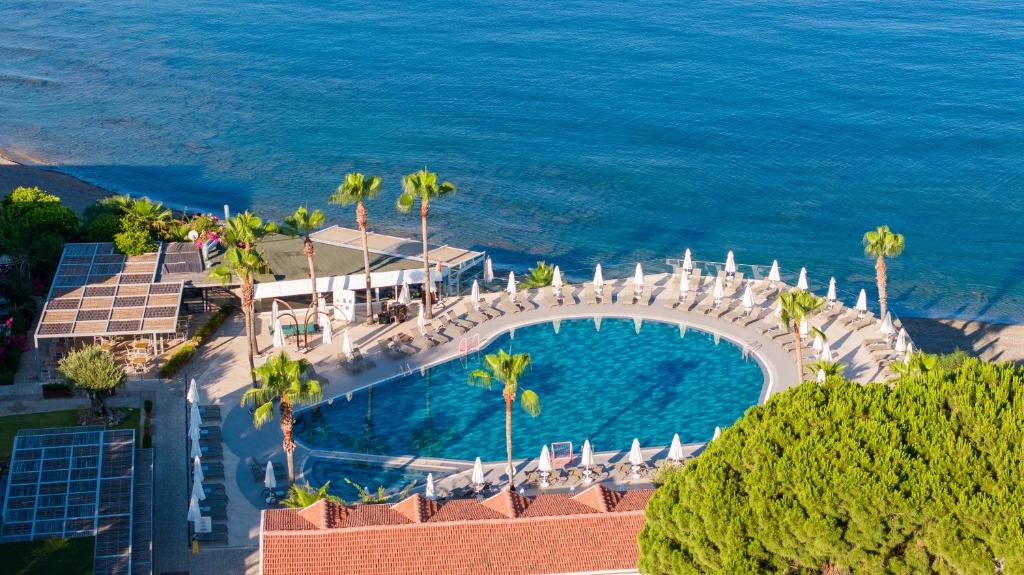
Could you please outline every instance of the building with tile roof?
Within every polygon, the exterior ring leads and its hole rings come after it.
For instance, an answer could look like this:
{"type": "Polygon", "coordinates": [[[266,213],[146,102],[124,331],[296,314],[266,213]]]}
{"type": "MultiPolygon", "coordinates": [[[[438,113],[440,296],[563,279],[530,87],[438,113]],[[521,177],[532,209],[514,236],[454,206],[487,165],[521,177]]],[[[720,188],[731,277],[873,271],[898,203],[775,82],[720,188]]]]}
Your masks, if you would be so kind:
{"type": "Polygon", "coordinates": [[[455,575],[484,573],[506,575],[592,573],[635,573],[638,553],[637,537],[644,523],[644,511],[653,489],[615,492],[599,484],[577,494],[561,493],[529,497],[505,490],[486,499],[457,499],[437,502],[415,494],[395,504],[336,505],[323,500],[304,509],[275,509],[263,511],[259,541],[263,575],[295,575],[326,574],[349,575],[428,574],[455,575]]]}

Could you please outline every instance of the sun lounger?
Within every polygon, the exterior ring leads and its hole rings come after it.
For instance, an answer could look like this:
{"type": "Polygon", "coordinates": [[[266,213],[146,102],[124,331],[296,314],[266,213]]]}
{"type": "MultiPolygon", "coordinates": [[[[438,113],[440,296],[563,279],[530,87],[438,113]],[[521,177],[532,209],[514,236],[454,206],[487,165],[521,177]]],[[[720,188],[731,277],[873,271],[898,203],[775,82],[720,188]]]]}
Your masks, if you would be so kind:
{"type": "Polygon", "coordinates": [[[224,485],[220,483],[203,483],[203,490],[206,496],[206,500],[229,500],[224,485]]]}
{"type": "Polygon", "coordinates": [[[576,305],[577,303],[575,296],[575,287],[567,283],[563,283],[562,290],[562,305],[576,305]]]}
{"type": "Polygon", "coordinates": [[[474,308],[472,302],[468,301],[464,301],[464,308],[465,312],[463,317],[469,322],[476,324],[480,324],[490,318],[474,308]]]}
{"type": "Polygon", "coordinates": [[[844,303],[840,300],[836,300],[830,304],[826,304],[823,314],[827,316],[838,316],[844,313],[844,303]]]}
{"type": "Polygon", "coordinates": [[[702,269],[693,269],[688,280],[689,282],[689,291],[695,291],[701,288],[702,273],[702,269]]]}
{"type": "Polygon", "coordinates": [[[198,541],[209,544],[228,544],[228,537],[227,526],[223,524],[214,524],[210,533],[194,533],[193,537],[198,541]]]}
{"type": "Polygon", "coordinates": [[[583,297],[583,302],[589,305],[597,305],[598,301],[593,290],[584,290],[583,297]]]}
{"type": "Polygon", "coordinates": [[[224,500],[205,500],[200,502],[199,508],[202,515],[207,516],[213,516],[215,517],[221,513],[226,513],[227,502],[224,500]]]}
{"type": "Polygon", "coordinates": [[[871,317],[866,317],[851,324],[847,326],[850,330],[855,332],[865,328],[877,324],[875,318],[871,317]]]}
{"type": "Polygon", "coordinates": [[[643,306],[649,306],[651,300],[652,290],[651,286],[645,286],[642,292],[639,296],[637,303],[643,306]]]}
{"type": "Polygon", "coordinates": [[[377,342],[382,354],[392,359],[400,359],[405,356],[395,348],[389,340],[382,339],[377,342]]]}
{"type": "Polygon", "coordinates": [[[220,406],[216,405],[208,405],[204,406],[200,406],[199,409],[201,417],[204,422],[211,421],[215,421],[219,422],[221,419],[221,413],[220,406]]]}
{"type": "Polygon", "coordinates": [[[500,292],[497,307],[505,316],[520,311],[519,306],[513,302],[506,292],[500,292]]]}
{"type": "Polygon", "coordinates": [[[220,426],[214,425],[207,426],[200,427],[200,439],[220,440],[222,437],[222,431],[220,426]]]}
{"type": "Polygon", "coordinates": [[[201,466],[204,477],[210,479],[224,479],[224,467],[223,463],[217,462],[210,462],[208,463],[201,463],[201,466]]]}
{"type": "Polygon", "coordinates": [[[723,279],[725,290],[727,295],[731,295],[737,293],[743,286],[744,272],[736,272],[730,281],[727,276],[723,279]]]}

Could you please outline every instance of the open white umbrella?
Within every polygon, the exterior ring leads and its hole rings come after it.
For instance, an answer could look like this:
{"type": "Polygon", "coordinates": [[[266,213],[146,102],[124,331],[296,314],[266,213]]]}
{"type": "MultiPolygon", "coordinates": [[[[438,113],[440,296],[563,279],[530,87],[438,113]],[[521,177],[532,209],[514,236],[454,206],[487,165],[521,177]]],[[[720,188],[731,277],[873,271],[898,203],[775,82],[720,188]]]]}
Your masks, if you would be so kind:
{"type": "Polygon", "coordinates": [[[752,288],[749,283],[745,287],[742,298],[742,304],[745,309],[749,312],[754,305],[752,288]]]}
{"type": "Polygon", "coordinates": [[[604,282],[603,278],[601,265],[597,263],[593,280],[594,290],[599,293],[603,292],[604,282]]]}
{"type": "Polygon", "coordinates": [[[277,487],[277,483],[273,465],[272,461],[268,461],[265,469],[264,486],[268,489],[273,489],[277,487]]]}
{"type": "Polygon", "coordinates": [[[721,428],[718,426],[716,426],[713,434],[712,441],[717,440],[720,436],[722,432],[721,428]]]}
{"type": "Polygon", "coordinates": [[[736,274],[737,268],[735,261],[734,254],[732,250],[728,251],[728,252],[725,264],[725,272],[728,274],[736,274]]]}
{"type": "Polygon", "coordinates": [[[559,266],[556,265],[553,274],[552,285],[556,292],[560,292],[562,288],[563,284],[559,266]]]}
{"type": "Polygon", "coordinates": [[[801,290],[808,290],[807,271],[805,267],[802,267],[799,274],[798,281],[796,287],[801,290]]]}
{"type": "Polygon", "coordinates": [[[683,271],[688,273],[693,270],[693,264],[692,260],[691,251],[688,247],[685,251],[682,266],[683,271]]]}
{"type": "Polygon", "coordinates": [[[820,332],[816,332],[813,341],[812,348],[816,351],[820,352],[823,348],[825,342],[820,332]]]}
{"type": "Polygon", "coordinates": [[[201,446],[198,440],[190,440],[190,457],[199,457],[202,455],[201,446]]]}
{"type": "Polygon", "coordinates": [[[354,350],[349,330],[345,329],[343,333],[342,344],[342,351],[345,356],[351,356],[354,350]]]}
{"type": "Polygon", "coordinates": [[[835,277],[831,277],[827,293],[826,299],[830,304],[835,302],[837,298],[836,289],[836,281],[835,277]]]}
{"type": "Polygon", "coordinates": [[[581,466],[588,468],[592,467],[594,464],[594,459],[592,446],[589,440],[585,440],[584,444],[582,448],[581,459],[581,466]]]}
{"type": "Polygon", "coordinates": [[[472,472],[471,483],[475,485],[484,485],[484,472],[481,460],[479,456],[475,460],[472,472]]]}
{"type": "Polygon", "coordinates": [[[189,508],[187,514],[187,520],[195,522],[199,520],[201,516],[200,504],[198,499],[194,493],[190,498],[189,508]]]}
{"type": "Polygon", "coordinates": [[[493,265],[490,257],[487,257],[484,262],[483,277],[483,282],[492,282],[494,279],[493,265]]]}
{"type": "Polygon", "coordinates": [[[769,282],[774,286],[775,283],[781,281],[781,279],[778,260],[774,260],[769,272],[768,277],[769,282]]]}
{"type": "Polygon", "coordinates": [[[640,263],[637,262],[634,275],[634,289],[636,293],[642,292],[644,284],[644,277],[642,267],[640,263]]]}
{"type": "Polygon", "coordinates": [[[824,370],[825,369],[819,369],[817,372],[817,377],[816,379],[817,383],[821,383],[825,382],[826,378],[826,374],[824,370]]]}
{"type": "Polygon", "coordinates": [[[280,319],[275,314],[273,321],[273,328],[274,332],[273,337],[272,344],[275,349],[283,349],[286,345],[285,337],[280,319]]]}
{"type": "Polygon", "coordinates": [[[197,403],[199,399],[198,395],[198,391],[196,381],[193,377],[188,388],[186,397],[188,401],[192,404],[197,403]]]}
{"type": "Polygon", "coordinates": [[[196,497],[200,500],[206,500],[206,495],[203,486],[202,481],[198,480],[195,477],[193,480],[192,493],[193,497],[196,497]]]}
{"type": "Polygon", "coordinates": [[[400,304],[405,305],[409,305],[412,300],[410,287],[408,283],[407,279],[403,279],[403,281],[398,300],[400,304]]]}
{"type": "Polygon", "coordinates": [[[673,437],[667,458],[672,461],[677,462],[681,461],[684,457],[681,442],[677,432],[673,437]]]}
{"type": "Polygon", "coordinates": [[[855,308],[859,312],[863,313],[867,311],[867,295],[865,289],[861,289],[859,293],[855,308]]]}
{"type": "Polygon", "coordinates": [[[198,441],[201,437],[199,421],[200,420],[192,418],[189,422],[188,433],[188,437],[194,441],[198,441]]]}
{"type": "Polygon", "coordinates": [[[515,279],[514,272],[510,271],[509,273],[507,286],[506,289],[510,296],[515,296],[517,292],[516,287],[516,283],[515,279]]]}
{"type": "Polygon", "coordinates": [[[425,497],[432,500],[436,499],[436,493],[434,481],[432,473],[428,473],[426,480],[425,491],[425,497]]]}
{"type": "Polygon", "coordinates": [[[829,343],[827,341],[823,343],[822,348],[820,351],[819,358],[823,361],[830,362],[834,361],[834,357],[829,343]]]}
{"type": "Polygon", "coordinates": [[[471,300],[475,309],[479,312],[480,298],[480,290],[479,285],[477,280],[474,280],[472,285],[471,292],[471,300]]]}
{"type": "Polygon", "coordinates": [[[881,323],[879,329],[880,333],[887,335],[892,335],[895,331],[892,320],[891,312],[887,312],[881,323]]]}
{"type": "Polygon", "coordinates": [[[193,457],[193,478],[198,477],[198,480],[201,484],[205,479],[204,474],[202,470],[202,466],[200,457],[193,457]]]}
{"type": "Polygon", "coordinates": [[[805,316],[804,318],[801,319],[799,326],[799,332],[801,337],[807,337],[809,333],[810,329],[809,324],[805,316]]]}
{"type": "Polygon", "coordinates": [[[901,328],[898,333],[895,343],[894,350],[898,353],[904,353],[907,348],[907,333],[905,329],[901,328]]]}
{"type": "Polygon", "coordinates": [[[724,296],[724,288],[722,278],[721,276],[716,276],[713,292],[713,297],[716,302],[721,300],[724,296]]]}

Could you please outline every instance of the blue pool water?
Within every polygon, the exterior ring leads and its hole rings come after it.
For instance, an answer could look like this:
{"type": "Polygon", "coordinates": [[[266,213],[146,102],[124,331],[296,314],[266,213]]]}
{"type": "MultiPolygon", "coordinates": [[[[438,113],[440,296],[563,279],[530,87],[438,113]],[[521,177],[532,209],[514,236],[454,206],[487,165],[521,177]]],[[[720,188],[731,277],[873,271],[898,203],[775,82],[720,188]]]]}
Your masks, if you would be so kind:
{"type": "MultiPolygon", "coordinates": [[[[328,491],[350,503],[360,501],[361,497],[359,490],[345,479],[363,488],[373,494],[378,494],[378,487],[384,487],[387,494],[400,493],[406,490],[420,490],[425,486],[426,472],[405,468],[384,467],[353,462],[344,462],[327,459],[314,459],[304,474],[304,480],[314,486],[319,487],[329,482],[328,491]]],[[[435,480],[441,480],[440,476],[435,476],[435,480]]]]}
{"type": "MultiPolygon", "coordinates": [[[[635,436],[645,445],[667,445],[676,432],[685,443],[709,440],[715,427],[730,425],[758,400],[765,377],[755,360],[743,360],[739,347],[691,328],[681,338],[679,325],[645,322],[637,335],[633,320],[604,318],[598,333],[593,319],[562,321],[557,335],[550,323],[516,329],[514,338],[504,334],[491,343],[484,352],[500,349],[531,353],[533,365],[520,383],[540,396],[542,412],[534,419],[516,405],[513,414],[513,441],[516,457],[535,457],[543,445],[561,441],[573,441],[577,452],[586,438],[600,451],[626,450],[635,436]]],[[[478,456],[485,460],[501,460],[505,455],[503,398],[499,389],[485,390],[467,384],[467,374],[481,365],[480,357],[473,357],[464,364],[457,360],[435,367],[427,373],[390,381],[320,406],[319,413],[303,411],[295,426],[297,440],[315,448],[393,455],[417,455],[469,460],[478,456]]]]}
{"type": "MultiPolygon", "coordinates": [[[[868,227],[886,223],[907,234],[907,253],[890,265],[891,304],[897,312],[1024,321],[1024,102],[1024,13],[1018,0],[812,2],[807,0],[611,1],[395,1],[328,3],[311,0],[169,0],[162,2],[21,0],[4,2],[0,18],[0,146],[70,165],[72,172],[122,191],[151,194],[178,205],[218,209],[224,201],[277,218],[304,202],[323,205],[346,171],[355,168],[385,177],[384,197],[368,207],[373,229],[419,234],[416,216],[399,216],[392,207],[400,176],[425,164],[458,184],[463,192],[431,210],[436,240],[489,249],[498,263],[522,268],[542,257],[580,278],[598,261],[622,266],[609,273],[628,273],[632,261],[654,262],[691,246],[698,258],[720,260],[733,248],[739,261],[809,268],[813,287],[836,275],[842,288],[870,287],[873,268],[861,254],[860,237],[868,227]]],[[[329,221],[354,225],[354,210],[328,206],[329,221]]]]}

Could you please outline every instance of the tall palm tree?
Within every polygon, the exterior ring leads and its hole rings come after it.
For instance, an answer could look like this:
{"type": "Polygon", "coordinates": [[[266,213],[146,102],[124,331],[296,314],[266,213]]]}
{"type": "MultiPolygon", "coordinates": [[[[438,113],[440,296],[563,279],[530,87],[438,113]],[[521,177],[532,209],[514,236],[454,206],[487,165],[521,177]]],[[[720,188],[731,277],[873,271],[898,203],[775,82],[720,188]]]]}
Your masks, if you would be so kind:
{"type": "Polygon", "coordinates": [[[865,233],[863,239],[866,254],[875,257],[876,281],[879,295],[880,317],[884,318],[887,312],[887,266],[884,258],[896,258],[903,252],[905,245],[904,235],[892,232],[886,224],[874,230],[865,233]]]}
{"type": "Polygon", "coordinates": [[[413,208],[418,198],[421,204],[420,210],[422,238],[425,303],[425,319],[432,319],[432,309],[428,252],[428,241],[427,222],[429,214],[429,206],[431,198],[436,198],[456,192],[455,184],[445,181],[438,184],[438,175],[425,169],[404,176],[402,180],[403,193],[399,197],[396,204],[399,211],[407,213],[413,208]]]}
{"type": "MultiPolygon", "coordinates": [[[[502,394],[505,401],[505,417],[506,444],[508,469],[512,471],[512,406],[518,397],[522,409],[535,418],[541,411],[539,398],[534,391],[527,389],[519,390],[519,380],[525,369],[531,364],[531,356],[527,353],[510,354],[500,349],[497,354],[487,354],[484,359],[485,369],[477,369],[469,374],[468,383],[491,390],[494,381],[502,385],[502,394]]],[[[509,474],[509,489],[514,490],[514,473],[509,474]]]]}
{"type": "Polygon", "coordinates": [[[298,208],[292,215],[286,217],[281,228],[282,233],[291,236],[303,236],[304,253],[307,259],[309,274],[312,285],[312,303],[314,310],[314,321],[318,321],[318,298],[316,274],[314,264],[314,246],[310,234],[320,229],[324,222],[324,213],[319,209],[310,210],[303,206],[298,208]]]}
{"type": "Polygon", "coordinates": [[[367,225],[368,221],[365,203],[376,197],[381,187],[381,178],[377,176],[366,177],[363,173],[354,172],[346,174],[343,182],[338,187],[336,191],[328,200],[332,203],[345,206],[355,203],[356,207],[357,222],[361,235],[363,254],[366,291],[366,323],[371,325],[373,317],[371,294],[371,273],[369,265],[369,255],[367,241],[367,225]]]}
{"type": "Polygon", "coordinates": [[[803,352],[800,331],[800,324],[803,319],[817,313],[824,304],[824,299],[817,296],[807,291],[795,290],[782,293],[779,298],[782,307],[780,320],[786,328],[792,330],[796,343],[796,355],[798,376],[802,378],[804,373],[803,358],[803,352]]]}
{"type": "Polygon", "coordinates": [[[253,424],[257,429],[274,418],[274,402],[278,403],[280,427],[283,435],[283,448],[286,454],[289,483],[294,485],[294,469],[293,454],[296,446],[293,436],[293,406],[297,404],[309,404],[318,402],[323,397],[320,382],[313,378],[310,364],[305,359],[293,360],[284,352],[271,356],[265,364],[255,369],[254,374],[259,382],[259,386],[246,390],[242,397],[240,404],[257,406],[253,412],[253,424]]]}
{"type": "Polygon", "coordinates": [[[170,226],[173,219],[173,214],[171,210],[164,207],[161,202],[154,202],[146,197],[135,200],[127,199],[125,207],[124,216],[130,224],[140,229],[154,232],[161,236],[170,226]]]}

